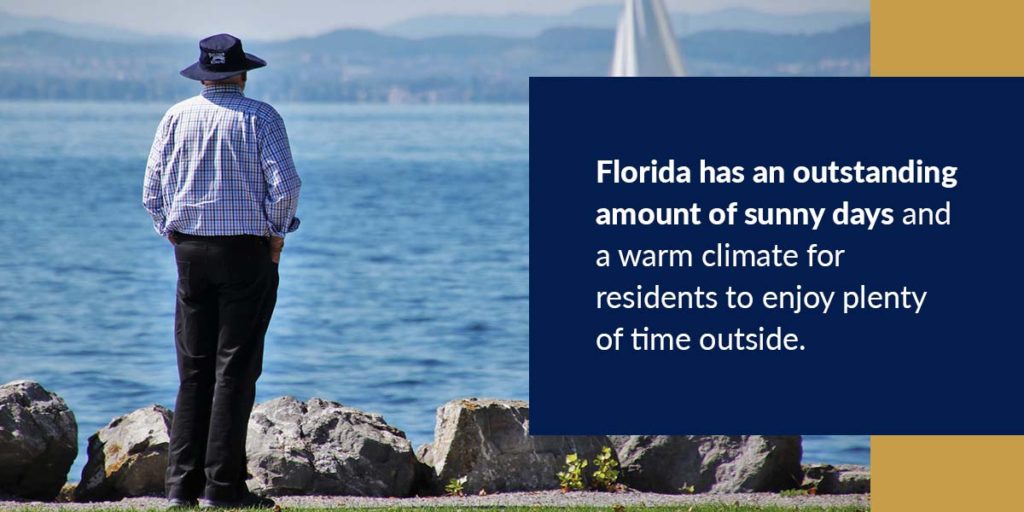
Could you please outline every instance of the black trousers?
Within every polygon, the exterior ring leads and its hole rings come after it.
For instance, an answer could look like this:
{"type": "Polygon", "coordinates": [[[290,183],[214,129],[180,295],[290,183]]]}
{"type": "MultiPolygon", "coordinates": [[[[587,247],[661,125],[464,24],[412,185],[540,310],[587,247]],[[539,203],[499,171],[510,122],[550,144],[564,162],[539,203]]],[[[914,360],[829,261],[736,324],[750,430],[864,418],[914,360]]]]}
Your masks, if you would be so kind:
{"type": "Polygon", "coordinates": [[[265,335],[276,301],[278,270],[270,258],[268,240],[254,236],[201,237],[176,234],[175,254],[178,270],[175,337],[180,382],[170,435],[169,459],[165,482],[168,498],[194,499],[201,497],[214,500],[231,501],[240,499],[246,491],[246,470],[245,447],[248,419],[254,403],[256,382],[261,373],[265,335]]]}

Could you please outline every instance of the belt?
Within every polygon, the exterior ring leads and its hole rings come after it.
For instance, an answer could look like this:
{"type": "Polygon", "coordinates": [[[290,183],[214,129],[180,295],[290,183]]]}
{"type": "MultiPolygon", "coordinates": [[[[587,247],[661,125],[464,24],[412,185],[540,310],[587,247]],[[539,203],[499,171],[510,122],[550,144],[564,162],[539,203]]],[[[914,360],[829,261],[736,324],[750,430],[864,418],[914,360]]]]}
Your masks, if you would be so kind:
{"type": "Polygon", "coordinates": [[[192,235],[174,231],[173,236],[176,241],[203,241],[216,242],[261,241],[266,241],[266,237],[246,234],[240,235],[192,235]]]}

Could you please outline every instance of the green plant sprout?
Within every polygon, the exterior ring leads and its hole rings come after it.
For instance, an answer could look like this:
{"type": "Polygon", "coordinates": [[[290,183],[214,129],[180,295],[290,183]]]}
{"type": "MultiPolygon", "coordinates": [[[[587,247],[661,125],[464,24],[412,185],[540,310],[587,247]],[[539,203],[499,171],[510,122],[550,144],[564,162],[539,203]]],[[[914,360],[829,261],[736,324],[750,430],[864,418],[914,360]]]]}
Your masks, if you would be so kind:
{"type": "Polygon", "coordinates": [[[582,490],[584,487],[582,470],[588,465],[587,459],[580,459],[576,453],[571,453],[566,456],[565,463],[565,470],[557,473],[560,486],[563,492],[568,492],[574,490],[582,490]]]}
{"type": "Polygon", "coordinates": [[[464,485],[469,477],[464,476],[460,478],[453,478],[445,485],[444,490],[448,496],[464,496],[464,485]]]}
{"type": "Polygon", "coordinates": [[[615,491],[619,473],[617,469],[619,465],[613,456],[610,447],[602,447],[601,453],[595,457],[594,462],[595,469],[592,474],[592,487],[596,489],[611,492],[615,491]]]}

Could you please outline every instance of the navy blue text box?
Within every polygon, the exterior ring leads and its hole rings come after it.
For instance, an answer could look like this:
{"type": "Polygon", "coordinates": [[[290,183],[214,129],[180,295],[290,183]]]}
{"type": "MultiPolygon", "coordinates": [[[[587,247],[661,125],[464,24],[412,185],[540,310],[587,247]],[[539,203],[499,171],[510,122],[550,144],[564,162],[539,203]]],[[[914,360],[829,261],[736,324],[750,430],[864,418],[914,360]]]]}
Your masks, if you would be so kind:
{"type": "Polygon", "coordinates": [[[532,78],[530,96],[530,370],[531,434],[1023,434],[1024,340],[1021,331],[1021,195],[1024,188],[1022,121],[1024,117],[1024,80],[1003,78],[681,79],[532,78]],[[597,310],[597,292],[657,285],[670,290],[738,288],[755,292],[795,290],[899,290],[904,286],[929,293],[919,315],[907,310],[855,310],[849,314],[727,309],[699,310],[597,310]],[[847,200],[852,207],[896,209],[897,223],[872,230],[823,222],[822,228],[735,226],[597,226],[597,208],[721,206],[836,208],[847,200]],[[692,333],[781,328],[798,335],[804,351],[699,351],[655,352],[597,350],[596,335],[621,327],[692,333]],[[595,261],[598,249],[691,249],[697,254],[719,242],[754,249],[779,245],[801,253],[801,267],[780,269],[598,268],[595,261]],[[784,166],[841,164],[904,165],[911,159],[959,167],[955,189],[935,184],[752,184],[752,168],[760,163],[784,166]],[[620,159],[623,166],[646,164],[653,158],[694,168],[692,184],[597,184],[597,160],[620,159]],[[950,226],[908,227],[899,223],[903,208],[936,208],[952,204],[950,226]],[[700,184],[700,158],[713,165],[740,165],[746,168],[744,184],[700,184]],[[803,251],[811,244],[845,251],[839,269],[807,268],[803,251]]]}

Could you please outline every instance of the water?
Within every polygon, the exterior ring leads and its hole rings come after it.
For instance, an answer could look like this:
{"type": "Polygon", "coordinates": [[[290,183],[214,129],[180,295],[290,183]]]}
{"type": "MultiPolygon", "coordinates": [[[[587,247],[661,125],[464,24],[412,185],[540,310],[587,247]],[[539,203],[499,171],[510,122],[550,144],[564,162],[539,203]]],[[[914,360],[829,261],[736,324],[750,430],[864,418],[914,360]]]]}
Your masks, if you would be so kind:
{"type": "MultiPolygon", "coordinates": [[[[381,414],[419,445],[432,439],[435,409],[447,400],[471,395],[528,399],[528,119],[526,106],[377,106],[292,104],[278,106],[289,127],[295,159],[304,183],[299,213],[303,226],[290,237],[281,263],[279,301],[271,327],[257,401],[288,394],[304,399],[315,395],[381,414]]],[[[80,425],[80,454],[69,478],[76,481],[83,465],[87,438],[112,418],[153,402],[173,406],[176,382],[172,329],[175,273],[171,247],[154,233],[140,200],[142,175],[154,128],[167,105],[130,103],[0,103],[0,382],[30,377],[66,398],[80,425]]],[[[807,439],[805,461],[867,463],[867,437],[821,436],[807,439]]]]}

